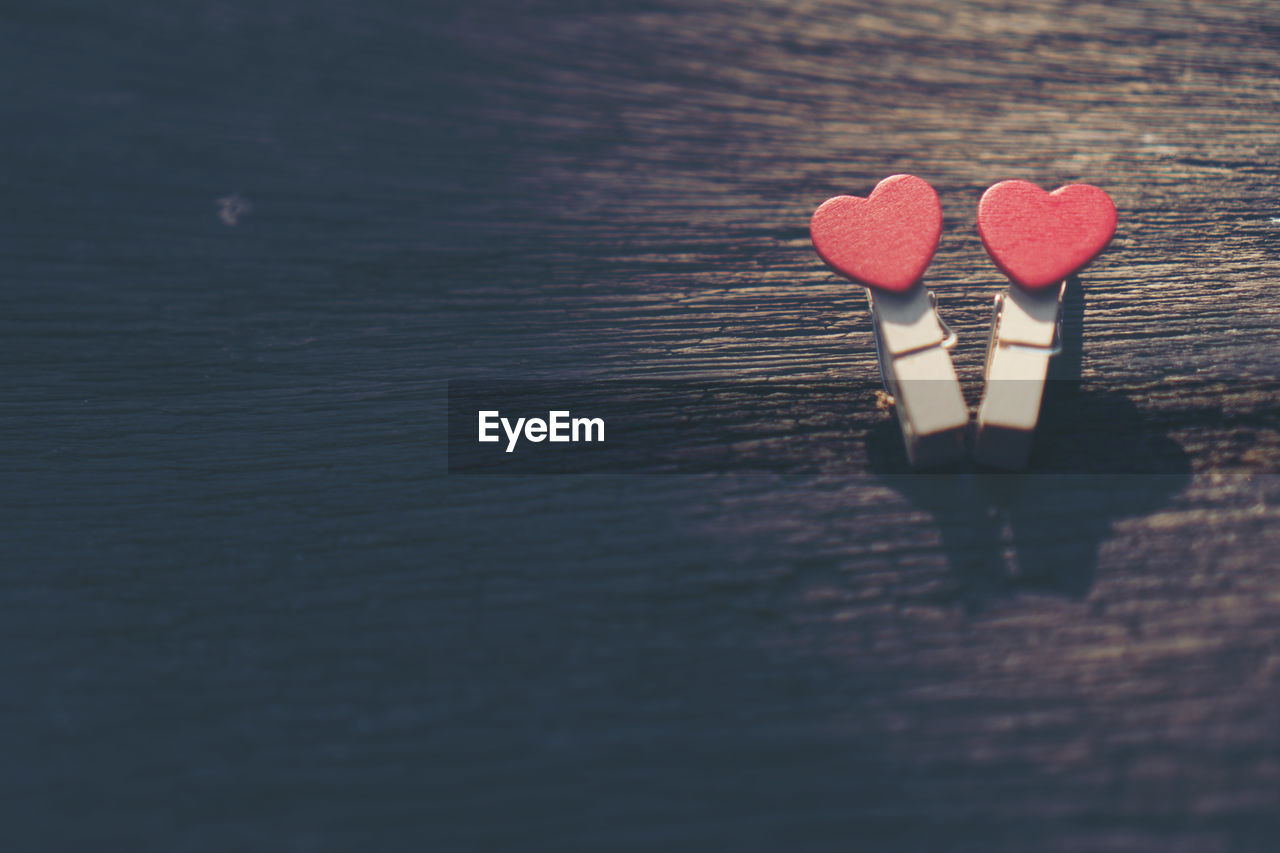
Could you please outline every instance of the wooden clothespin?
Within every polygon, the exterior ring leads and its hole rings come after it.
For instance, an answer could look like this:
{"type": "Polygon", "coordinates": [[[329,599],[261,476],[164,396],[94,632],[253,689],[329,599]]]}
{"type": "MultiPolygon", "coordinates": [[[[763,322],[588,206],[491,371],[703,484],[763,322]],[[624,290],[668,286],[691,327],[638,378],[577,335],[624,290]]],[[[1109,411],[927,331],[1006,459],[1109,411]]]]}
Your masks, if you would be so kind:
{"type": "Polygon", "coordinates": [[[983,244],[994,263],[1011,279],[1008,290],[996,296],[986,361],[984,392],[978,413],[973,456],[978,463],[1018,471],[1027,466],[1051,358],[1061,351],[1060,317],[1067,278],[1082,269],[1107,247],[1116,227],[1116,210],[1109,196],[1099,188],[1082,184],[1067,185],[1049,193],[1028,182],[1010,180],[989,187],[979,203],[978,228],[983,244]]]}
{"type": "Polygon", "coordinates": [[[956,337],[938,316],[935,295],[924,287],[922,276],[938,246],[941,230],[941,207],[936,193],[928,183],[912,175],[894,175],[879,182],[869,197],[837,196],[823,203],[812,216],[811,235],[819,256],[836,272],[867,287],[881,376],[888,393],[892,395],[909,462],[914,468],[941,465],[962,458],[969,415],[949,353],[956,337]]]}

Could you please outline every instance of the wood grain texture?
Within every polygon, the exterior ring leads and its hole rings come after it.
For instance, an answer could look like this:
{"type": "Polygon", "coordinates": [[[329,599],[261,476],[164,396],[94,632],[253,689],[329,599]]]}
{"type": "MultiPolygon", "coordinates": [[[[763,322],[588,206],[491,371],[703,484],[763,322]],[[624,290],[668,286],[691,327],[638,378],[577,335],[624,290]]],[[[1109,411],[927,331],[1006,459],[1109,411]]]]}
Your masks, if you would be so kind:
{"type": "Polygon", "coordinates": [[[4,528],[0,803],[16,849],[364,849],[1272,851],[1280,834],[1279,294],[1280,16],[1272,2],[623,2],[345,3],[329,0],[176,4],[139,0],[93,10],[69,3],[19,4],[0,34],[6,109],[0,398],[4,528]],[[983,253],[974,224],[981,191],[1002,178],[1104,187],[1121,215],[1113,247],[1081,277],[1034,475],[908,475],[894,424],[866,381],[876,369],[863,292],[826,272],[808,244],[807,220],[820,201],[902,171],[928,179],[943,199],[944,236],[927,278],[960,340],[953,358],[975,405],[992,296],[1004,281],[983,253]],[[781,443],[829,437],[832,465],[680,476],[462,477],[445,473],[445,380],[535,376],[748,378],[847,384],[861,395],[768,434],[781,443]]]}

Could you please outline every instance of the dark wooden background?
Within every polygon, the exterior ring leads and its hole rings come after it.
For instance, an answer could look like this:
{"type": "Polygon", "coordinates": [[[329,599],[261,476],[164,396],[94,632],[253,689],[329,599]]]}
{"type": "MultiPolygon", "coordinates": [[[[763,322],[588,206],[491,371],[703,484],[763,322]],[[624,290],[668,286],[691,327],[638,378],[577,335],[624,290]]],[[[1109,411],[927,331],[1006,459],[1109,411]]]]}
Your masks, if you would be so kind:
{"type": "Polygon", "coordinates": [[[1280,321],[1280,11],[1273,2],[675,2],[132,1],[16,3],[0,14],[3,194],[0,425],[3,544],[0,604],[0,809],[7,850],[871,850],[1274,851],[1280,843],[1280,321]],[[945,236],[929,278],[962,342],[953,355],[976,404],[991,295],[1001,283],[973,229],[980,192],[1001,178],[1104,186],[1121,210],[1117,241],[1084,278],[1068,318],[1073,342],[1028,475],[906,474],[894,424],[863,381],[876,369],[863,294],[823,270],[808,244],[807,218],[820,201],[905,170],[932,182],[944,202],[945,236]],[[849,381],[848,411],[825,438],[839,469],[659,476],[447,476],[445,455],[445,380],[569,376],[849,381]]]}

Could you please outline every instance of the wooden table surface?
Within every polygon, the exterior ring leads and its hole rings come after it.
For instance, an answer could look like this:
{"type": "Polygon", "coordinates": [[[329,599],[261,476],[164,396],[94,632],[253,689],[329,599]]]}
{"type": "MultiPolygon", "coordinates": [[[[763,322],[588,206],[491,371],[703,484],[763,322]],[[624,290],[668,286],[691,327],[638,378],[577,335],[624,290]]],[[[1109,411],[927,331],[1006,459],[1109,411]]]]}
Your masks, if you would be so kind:
{"type": "Polygon", "coordinates": [[[132,0],[119,4],[19,3],[0,28],[5,116],[0,480],[3,494],[0,812],[13,850],[747,850],[1275,851],[1280,836],[1280,9],[1272,2],[974,0],[886,3],[792,0],[400,2],[132,0]],[[1031,472],[908,474],[891,414],[876,405],[874,353],[863,291],[825,272],[808,243],[807,219],[819,202],[904,171],[926,178],[942,195],[945,235],[927,278],[961,340],[953,354],[971,405],[978,399],[991,296],[1002,284],[973,227],[981,190],[1003,178],[1103,186],[1121,211],[1113,248],[1081,277],[1031,472]],[[730,405],[714,414],[781,452],[773,467],[704,466],[698,473],[473,476],[447,472],[446,381],[554,378],[707,382],[754,380],[839,388],[790,421],[754,420],[730,405]]]}

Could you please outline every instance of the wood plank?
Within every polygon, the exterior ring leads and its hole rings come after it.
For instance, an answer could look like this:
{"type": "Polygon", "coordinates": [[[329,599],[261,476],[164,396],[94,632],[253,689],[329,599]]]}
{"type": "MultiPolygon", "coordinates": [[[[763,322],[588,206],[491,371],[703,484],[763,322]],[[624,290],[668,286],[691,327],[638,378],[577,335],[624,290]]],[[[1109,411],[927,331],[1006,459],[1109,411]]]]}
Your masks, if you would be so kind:
{"type": "Polygon", "coordinates": [[[145,0],[104,11],[23,3],[0,36],[8,67],[3,321],[4,630],[4,814],[20,847],[568,849],[1271,850],[1280,828],[1280,524],[1280,301],[1278,14],[1272,2],[804,2],[499,0],[483,4],[227,2],[189,8],[145,0]],[[1103,186],[1121,213],[1113,247],[1084,274],[1028,476],[907,473],[897,429],[881,398],[863,292],[826,272],[808,245],[807,218],[818,203],[903,171],[926,178],[943,199],[944,238],[926,280],[961,342],[952,353],[970,404],[977,405],[991,298],[1003,285],[974,230],[981,190],[1003,178],[1103,186]],[[445,380],[513,378],[803,382],[834,390],[779,421],[746,419],[753,406],[710,411],[744,456],[783,464],[679,475],[448,476],[445,380]],[[223,198],[251,205],[227,223],[223,198]]]}

